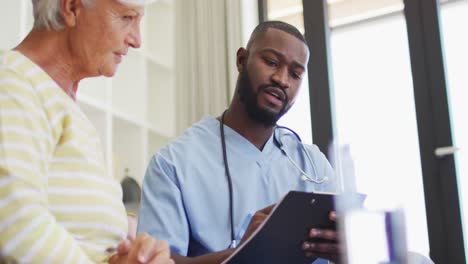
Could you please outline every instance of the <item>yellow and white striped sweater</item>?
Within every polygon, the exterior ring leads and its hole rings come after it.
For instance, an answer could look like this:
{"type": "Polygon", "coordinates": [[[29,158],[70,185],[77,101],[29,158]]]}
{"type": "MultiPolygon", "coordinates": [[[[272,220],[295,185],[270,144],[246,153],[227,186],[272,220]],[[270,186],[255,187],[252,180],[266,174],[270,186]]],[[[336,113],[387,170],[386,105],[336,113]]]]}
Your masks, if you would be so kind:
{"type": "Polygon", "coordinates": [[[74,101],[39,67],[17,51],[0,52],[0,260],[22,263],[74,263],[105,262],[108,256],[106,249],[117,246],[118,242],[126,236],[127,220],[124,207],[121,201],[122,193],[119,183],[106,174],[101,146],[95,129],[74,101]]]}

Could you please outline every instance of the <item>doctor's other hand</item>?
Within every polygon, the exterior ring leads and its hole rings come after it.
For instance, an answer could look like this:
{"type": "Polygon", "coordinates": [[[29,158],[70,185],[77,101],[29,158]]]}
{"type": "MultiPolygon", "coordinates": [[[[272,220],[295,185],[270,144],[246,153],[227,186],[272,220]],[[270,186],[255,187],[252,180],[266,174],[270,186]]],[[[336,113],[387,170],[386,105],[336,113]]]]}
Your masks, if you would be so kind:
{"type": "MultiPolygon", "coordinates": [[[[302,248],[306,256],[310,257],[327,259],[335,263],[341,263],[343,255],[343,246],[340,242],[336,230],[322,229],[312,228],[309,232],[309,237],[310,241],[306,241],[302,243],[302,248]]],[[[336,212],[331,212],[329,216],[330,220],[336,221],[336,212]]]]}
{"type": "Polygon", "coordinates": [[[171,259],[169,246],[166,242],[161,240],[157,240],[151,236],[145,233],[142,233],[137,235],[135,239],[126,239],[122,241],[119,245],[117,249],[117,253],[112,256],[109,260],[110,264],[130,263],[147,264],[174,264],[175,262],[171,259]]]}
{"type": "Polygon", "coordinates": [[[242,238],[239,244],[243,244],[257,229],[264,221],[271,212],[275,205],[276,204],[273,204],[258,211],[253,215],[247,228],[245,233],[242,238]]]}

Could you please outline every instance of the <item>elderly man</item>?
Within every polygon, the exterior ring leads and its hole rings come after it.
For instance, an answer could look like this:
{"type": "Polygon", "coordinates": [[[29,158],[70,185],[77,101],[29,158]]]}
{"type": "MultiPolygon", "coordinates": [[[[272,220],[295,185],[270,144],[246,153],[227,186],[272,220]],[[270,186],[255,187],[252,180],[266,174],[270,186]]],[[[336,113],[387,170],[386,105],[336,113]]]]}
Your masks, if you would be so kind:
{"type": "Polygon", "coordinates": [[[144,10],[143,0],[33,0],[35,24],[32,30],[14,50],[0,52],[0,262],[37,263],[173,263],[166,243],[143,233],[133,240],[125,240],[127,233],[127,219],[122,200],[122,193],[119,183],[106,174],[101,146],[95,129],[74,102],[79,82],[84,78],[96,76],[113,76],[119,64],[129,49],[140,47],[140,23],[144,10]]]}
{"type": "MultiPolygon", "coordinates": [[[[239,241],[249,214],[276,202],[290,190],[315,191],[335,191],[335,177],[330,164],[316,146],[303,145],[294,134],[286,129],[277,128],[276,121],[294,104],[309,58],[309,50],[301,33],[291,25],[281,22],[263,22],[255,29],[246,48],[240,48],[237,53],[237,68],[239,72],[235,95],[228,109],[218,118],[206,117],[191,127],[181,136],[160,150],[151,160],[144,181],[138,229],[169,241],[174,258],[177,263],[219,263],[233,252],[228,247],[239,241]]],[[[336,241],[337,233],[331,230],[312,230],[310,236],[324,239],[322,243],[296,243],[304,250],[304,254],[314,258],[321,257],[336,260],[339,255],[336,241]]],[[[250,234],[269,212],[270,207],[255,214],[244,238],[250,234]]]]}

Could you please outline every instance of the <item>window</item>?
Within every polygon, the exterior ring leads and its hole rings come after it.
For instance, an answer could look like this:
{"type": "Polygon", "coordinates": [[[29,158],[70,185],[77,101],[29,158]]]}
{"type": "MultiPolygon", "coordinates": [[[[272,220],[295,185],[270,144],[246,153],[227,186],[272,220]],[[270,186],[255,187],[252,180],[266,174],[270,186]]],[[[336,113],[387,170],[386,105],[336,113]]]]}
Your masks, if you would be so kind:
{"type": "MultiPolygon", "coordinates": [[[[355,163],[357,190],[368,195],[366,202],[367,208],[391,209],[402,206],[406,215],[408,249],[425,255],[429,255],[429,248],[417,128],[410,60],[405,20],[402,10],[404,5],[402,0],[328,0],[329,24],[331,28],[330,43],[330,53],[332,58],[333,80],[333,95],[335,135],[342,143],[349,144],[355,163]]],[[[289,23],[304,31],[302,0],[269,0],[267,4],[268,12],[268,20],[281,20],[289,23]]],[[[305,81],[297,103],[280,121],[281,124],[291,127],[303,135],[311,125],[303,120],[310,120],[310,107],[308,85],[305,81]]],[[[305,142],[309,143],[308,138],[303,136],[305,142]]]]}
{"type": "Polygon", "coordinates": [[[367,208],[384,209],[402,208],[405,214],[408,249],[428,256],[429,249],[421,168],[419,150],[416,118],[409,52],[404,16],[399,14],[350,25],[333,29],[331,35],[331,50],[334,75],[335,133],[341,144],[349,144],[351,153],[355,163],[356,186],[358,191],[368,195],[365,204],[367,208]]]}
{"type": "MultiPolygon", "coordinates": [[[[403,205],[407,220],[409,249],[427,254],[429,237],[432,259],[437,263],[462,263],[467,261],[468,239],[468,204],[467,145],[468,123],[463,119],[466,112],[468,76],[466,72],[468,57],[468,37],[463,26],[468,24],[468,0],[330,0],[326,1],[290,0],[259,0],[260,5],[266,5],[269,19],[283,20],[304,29],[316,63],[309,64],[312,125],[314,143],[324,150],[331,139],[341,138],[341,142],[351,143],[351,151],[355,158],[358,189],[374,193],[374,202],[369,198],[367,206],[384,207],[403,205]],[[399,195],[391,200],[378,193],[373,189],[378,189],[385,193],[391,188],[399,195]],[[449,151],[441,156],[438,151],[447,147],[449,151]],[[452,156],[453,145],[461,149],[452,156]]],[[[295,115],[291,111],[289,119],[302,119],[309,112],[303,112],[295,115]]]]}

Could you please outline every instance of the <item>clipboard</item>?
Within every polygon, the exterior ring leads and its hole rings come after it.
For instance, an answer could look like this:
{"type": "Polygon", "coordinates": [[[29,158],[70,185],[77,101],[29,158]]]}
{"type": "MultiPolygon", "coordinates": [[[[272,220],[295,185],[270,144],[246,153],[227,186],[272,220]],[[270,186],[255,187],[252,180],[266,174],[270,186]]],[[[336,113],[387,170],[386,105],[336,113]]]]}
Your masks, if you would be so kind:
{"type": "Polygon", "coordinates": [[[250,238],[238,247],[231,256],[224,261],[223,264],[249,264],[259,263],[280,264],[289,263],[302,264],[300,263],[309,264],[316,260],[314,258],[306,257],[302,249],[302,245],[303,241],[309,240],[308,234],[311,227],[326,229],[336,229],[335,222],[329,220],[329,213],[334,210],[335,194],[329,193],[310,193],[306,192],[290,191],[274,208],[268,217],[250,237],[250,238]]]}

